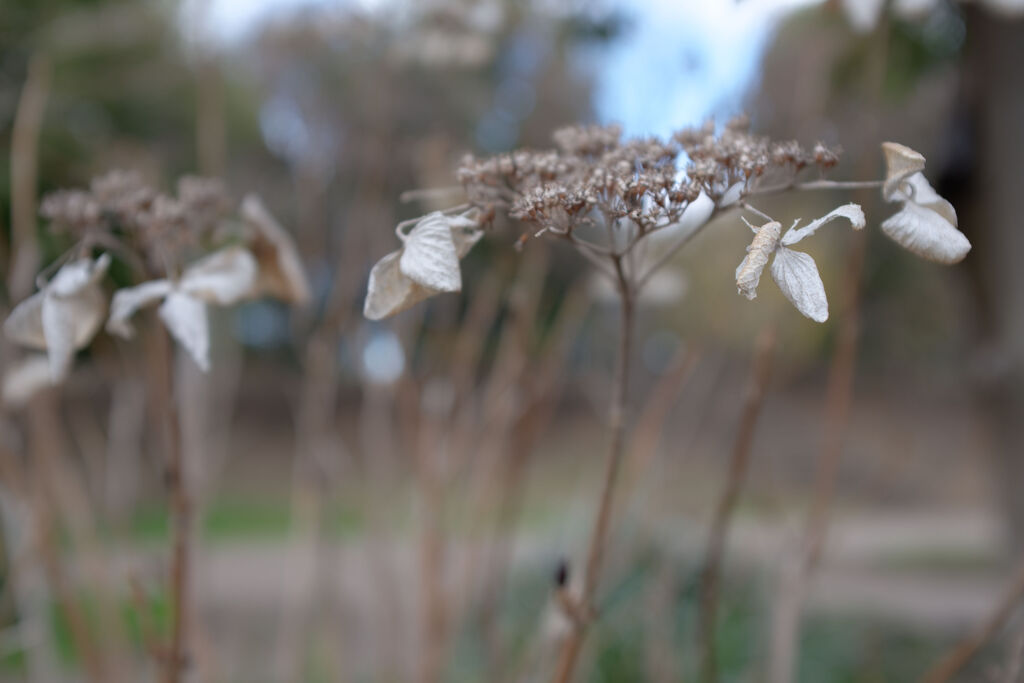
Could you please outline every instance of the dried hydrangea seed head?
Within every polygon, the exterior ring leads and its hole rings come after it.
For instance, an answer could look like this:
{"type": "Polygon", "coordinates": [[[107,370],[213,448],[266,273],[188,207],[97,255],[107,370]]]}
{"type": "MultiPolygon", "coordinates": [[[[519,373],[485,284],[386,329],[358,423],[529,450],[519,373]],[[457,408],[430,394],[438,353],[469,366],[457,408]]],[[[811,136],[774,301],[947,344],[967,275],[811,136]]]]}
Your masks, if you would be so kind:
{"type": "Polygon", "coordinates": [[[95,200],[102,206],[103,210],[118,215],[121,219],[130,218],[138,212],[146,208],[153,200],[157,193],[144,182],[141,175],[136,171],[128,171],[115,169],[93,179],[90,184],[90,190],[95,200]]]}
{"type": "Polygon", "coordinates": [[[91,229],[99,226],[102,212],[100,206],[94,199],[90,193],[80,190],[61,190],[47,194],[40,205],[40,215],[50,221],[55,231],[66,231],[79,235],[91,229]]]}
{"type": "Polygon", "coordinates": [[[925,167],[925,157],[907,146],[893,142],[883,142],[882,147],[886,164],[886,176],[883,188],[883,194],[886,199],[891,199],[899,189],[903,181],[912,175],[922,171],[925,167]]]}

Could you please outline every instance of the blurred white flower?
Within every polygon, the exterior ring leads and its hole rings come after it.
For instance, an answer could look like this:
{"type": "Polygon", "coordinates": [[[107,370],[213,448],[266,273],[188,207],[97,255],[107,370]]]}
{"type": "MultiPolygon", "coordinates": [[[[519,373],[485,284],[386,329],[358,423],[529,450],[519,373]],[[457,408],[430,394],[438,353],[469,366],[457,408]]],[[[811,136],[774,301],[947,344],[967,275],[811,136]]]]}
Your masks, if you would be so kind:
{"type": "Polygon", "coordinates": [[[425,299],[440,293],[461,291],[461,275],[459,260],[466,255],[483,234],[477,222],[465,216],[447,216],[440,212],[434,212],[419,220],[407,235],[399,234],[404,243],[402,248],[385,256],[373,268],[370,274],[367,295],[364,305],[364,316],[371,320],[379,320],[405,310],[425,299]]]}
{"type": "Polygon", "coordinates": [[[12,408],[16,408],[24,405],[39,391],[52,385],[49,359],[45,356],[40,354],[32,354],[12,365],[4,375],[2,385],[2,404],[12,408]]]}
{"type": "Polygon", "coordinates": [[[971,249],[971,244],[964,234],[957,229],[957,215],[952,205],[935,192],[921,171],[924,167],[924,157],[913,150],[902,145],[887,142],[883,144],[887,167],[887,172],[882,195],[887,201],[902,203],[902,209],[882,223],[882,231],[905,248],[923,258],[945,264],[951,264],[961,261],[971,249]]]}
{"type": "Polygon", "coordinates": [[[253,296],[269,296],[299,306],[307,305],[311,299],[311,287],[296,246],[291,236],[274,218],[255,194],[249,194],[242,201],[240,213],[248,228],[247,245],[258,263],[258,271],[253,296]]]}
{"type": "Polygon", "coordinates": [[[137,310],[162,300],[159,310],[159,315],[171,334],[186,350],[203,371],[209,370],[209,336],[206,304],[230,305],[238,302],[250,295],[256,283],[258,266],[253,255],[243,248],[235,246],[216,251],[186,268],[180,279],[174,281],[162,279],[119,290],[114,295],[106,328],[108,332],[129,339],[135,334],[130,319],[137,310]]]}
{"type": "Polygon", "coordinates": [[[861,207],[856,204],[847,204],[797,230],[797,221],[785,234],[781,234],[781,225],[774,220],[758,228],[750,227],[756,234],[747,250],[747,254],[736,270],[737,291],[750,299],[756,298],[760,277],[770,258],[774,256],[770,269],[771,275],[787,299],[805,316],[818,322],[824,322],[828,317],[828,304],[822,281],[813,258],[807,254],[787,248],[815,232],[823,225],[837,218],[846,218],[856,230],[865,226],[865,218],[861,207]]]}
{"type": "Polygon", "coordinates": [[[60,268],[51,281],[38,292],[16,306],[4,323],[4,332],[13,341],[24,346],[48,351],[51,382],[58,383],[66,377],[75,352],[88,345],[101,326],[106,309],[106,299],[99,284],[110,265],[110,255],[104,254],[97,259],[83,258],[69,263],[60,268]]]}

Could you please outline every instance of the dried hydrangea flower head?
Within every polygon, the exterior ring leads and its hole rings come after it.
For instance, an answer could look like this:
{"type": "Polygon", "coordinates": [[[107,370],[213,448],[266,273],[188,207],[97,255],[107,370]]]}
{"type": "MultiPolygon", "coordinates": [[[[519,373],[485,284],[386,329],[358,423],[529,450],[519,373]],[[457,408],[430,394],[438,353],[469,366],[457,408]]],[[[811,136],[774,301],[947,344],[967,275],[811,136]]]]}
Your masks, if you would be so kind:
{"type": "MultiPolygon", "coordinates": [[[[515,151],[486,158],[466,157],[457,172],[470,206],[482,217],[502,213],[532,226],[518,244],[539,236],[567,240],[602,273],[615,281],[621,294],[635,299],[657,271],[717,215],[738,209],[763,219],[754,240],[736,275],[739,292],[753,299],[761,273],[770,261],[773,278],[800,312],[819,323],[827,319],[828,307],[821,278],[812,257],[789,248],[830,220],[843,216],[858,230],[866,224],[861,207],[847,204],[802,228],[781,229],[782,223],[749,204],[757,196],[787,191],[881,187],[886,200],[902,204],[902,210],[881,224],[884,231],[905,247],[929,259],[949,264],[962,258],[971,247],[957,227],[953,207],[936,195],[923,177],[924,156],[893,142],[882,145],[888,168],[884,181],[842,182],[805,178],[809,171],[820,176],[837,166],[840,150],[819,143],[808,149],[795,141],[777,141],[751,133],[748,119],[737,117],[718,131],[712,122],[677,132],[668,141],[651,138],[624,139],[618,126],[575,126],[555,131],[553,149],[515,151]]],[[[438,214],[402,238],[406,246],[384,258],[373,270],[364,313],[374,320],[400,311],[436,292],[460,290],[461,279],[453,276],[442,288],[420,282],[401,265],[404,253],[421,268],[457,275],[457,262],[438,214]],[[412,235],[422,228],[446,249],[422,248],[412,235]]]]}
{"type": "MultiPolygon", "coordinates": [[[[93,180],[88,190],[59,191],[44,198],[40,211],[56,230],[78,240],[69,253],[88,254],[100,247],[125,258],[140,283],[114,293],[107,331],[128,338],[134,331],[128,319],[140,308],[160,302],[159,315],[174,337],[203,369],[209,368],[207,304],[227,305],[263,296],[275,296],[291,303],[304,303],[311,297],[308,281],[292,240],[254,195],[247,197],[240,212],[243,221],[225,221],[232,212],[232,202],[221,180],[188,176],[179,179],[176,197],[147,186],[136,172],[113,171],[93,180]]],[[[65,378],[75,351],[87,345],[103,324],[108,302],[100,284],[112,259],[110,253],[103,253],[95,260],[83,257],[64,265],[40,292],[18,305],[3,326],[6,334],[19,344],[48,351],[53,382],[65,378]]]]}

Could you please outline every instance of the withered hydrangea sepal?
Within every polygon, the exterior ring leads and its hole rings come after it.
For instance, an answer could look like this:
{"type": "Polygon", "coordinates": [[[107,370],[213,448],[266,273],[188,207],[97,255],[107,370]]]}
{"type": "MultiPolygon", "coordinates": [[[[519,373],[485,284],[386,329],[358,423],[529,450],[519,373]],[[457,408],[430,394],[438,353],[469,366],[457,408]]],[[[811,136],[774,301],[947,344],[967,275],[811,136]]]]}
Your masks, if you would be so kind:
{"type": "Polygon", "coordinates": [[[770,270],[772,277],[788,300],[805,316],[817,322],[825,322],[828,318],[828,303],[823,283],[814,260],[810,255],[789,248],[815,232],[823,225],[838,218],[846,218],[856,230],[865,226],[865,218],[860,205],[850,203],[839,208],[801,228],[797,228],[798,219],[784,235],[781,231],[781,224],[776,221],[770,221],[759,227],[748,225],[755,235],[735,273],[738,292],[751,300],[756,298],[760,277],[766,265],[772,260],[770,270]]]}

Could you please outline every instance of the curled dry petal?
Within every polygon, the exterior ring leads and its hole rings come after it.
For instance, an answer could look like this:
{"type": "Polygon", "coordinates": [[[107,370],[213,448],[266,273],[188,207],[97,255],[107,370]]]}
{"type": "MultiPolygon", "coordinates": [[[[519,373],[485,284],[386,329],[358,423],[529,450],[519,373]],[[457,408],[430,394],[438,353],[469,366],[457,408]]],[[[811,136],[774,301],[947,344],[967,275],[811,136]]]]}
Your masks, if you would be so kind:
{"type": "Polygon", "coordinates": [[[961,261],[971,249],[971,244],[963,233],[958,230],[942,215],[931,209],[912,202],[906,202],[901,210],[881,223],[883,232],[905,248],[923,258],[945,264],[952,264],[961,261]]]}
{"type": "Polygon", "coordinates": [[[256,258],[259,267],[255,294],[269,296],[301,306],[307,305],[311,300],[311,287],[296,246],[291,236],[274,218],[255,194],[249,194],[243,200],[239,213],[250,229],[248,246],[256,258]]]}
{"type": "Polygon", "coordinates": [[[748,252],[736,270],[736,282],[739,293],[751,300],[757,297],[757,288],[761,274],[769,259],[778,246],[781,230],[781,224],[773,220],[760,227],[748,248],[748,252]]]}
{"type": "Polygon", "coordinates": [[[364,314],[368,319],[377,320],[396,314],[433,295],[444,292],[456,292],[461,290],[461,274],[458,260],[465,256],[482,235],[477,222],[465,216],[446,216],[439,211],[422,218],[403,239],[404,244],[401,249],[386,256],[374,266],[370,275],[367,297],[364,304],[364,314]]]}
{"type": "Polygon", "coordinates": [[[780,246],[771,265],[771,274],[784,295],[803,315],[817,322],[825,322],[828,317],[828,306],[824,286],[815,263],[811,255],[780,246]]]}
{"type": "Polygon", "coordinates": [[[890,201],[894,194],[900,187],[903,181],[913,174],[921,172],[925,167],[925,157],[911,148],[895,142],[884,142],[882,146],[886,164],[886,176],[883,188],[883,196],[890,201]]]}
{"type": "Polygon", "coordinates": [[[971,249],[971,244],[965,235],[957,229],[957,216],[951,204],[935,192],[922,173],[915,173],[904,180],[902,185],[889,200],[902,202],[902,209],[882,223],[882,231],[906,249],[926,259],[945,264],[951,264],[961,261],[971,249]]]}
{"type": "Polygon", "coordinates": [[[48,350],[51,379],[55,384],[66,376],[75,352],[88,344],[98,331],[105,315],[106,301],[99,284],[110,265],[110,255],[104,254],[97,259],[80,259],[63,266],[49,283],[39,292],[25,300],[14,309],[4,324],[5,334],[15,342],[33,348],[48,350]]]}
{"type": "Polygon", "coordinates": [[[206,373],[210,368],[209,351],[209,336],[206,306],[201,300],[180,291],[171,291],[159,308],[159,315],[173,337],[189,354],[200,368],[206,373]]]}
{"type": "Polygon", "coordinates": [[[185,269],[177,288],[204,301],[221,305],[230,305],[239,302],[253,291],[256,281],[258,266],[252,254],[242,247],[232,246],[217,251],[200,259],[185,269]]]}
{"type": "Polygon", "coordinates": [[[822,217],[799,229],[792,228],[781,238],[780,245],[790,246],[815,233],[820,227],[833,220],[840,218],[848,219],[854,229],[862,229],[866,223],[865,216],[861,207],[853,202],[839,207],[822,217]]]}
{"type": "Polygon", "coordinates": [[[110,304],[110,312],[106,325],[106,329],[108,333],[127,339],[133,338],[135,331],[129,319],[140,309],[154,304],[166,297],[172,291],[172,285],[170,281],[161,279],[144,283],[133,287],[124,288],[115,292],[110,304]]]}

